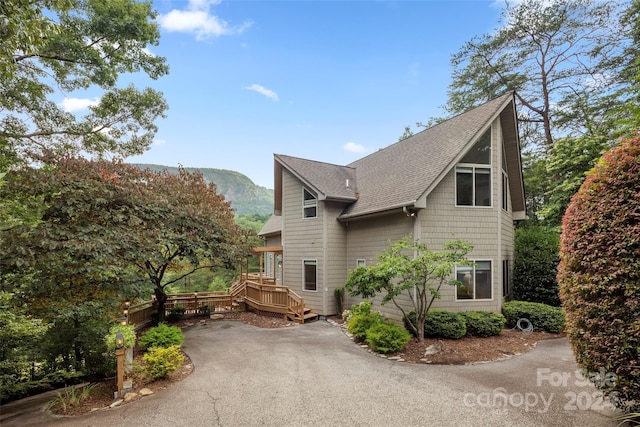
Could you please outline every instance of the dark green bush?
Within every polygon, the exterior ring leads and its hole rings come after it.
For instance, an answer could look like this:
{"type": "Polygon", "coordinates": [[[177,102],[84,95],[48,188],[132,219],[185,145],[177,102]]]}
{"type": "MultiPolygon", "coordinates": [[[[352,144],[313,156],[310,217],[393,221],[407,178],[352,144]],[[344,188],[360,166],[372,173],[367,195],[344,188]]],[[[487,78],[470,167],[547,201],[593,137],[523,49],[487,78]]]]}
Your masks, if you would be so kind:
{"type": "Polygon", "coordinates": [[[464,317],[466,324],[467,336],[473,336],[484,337],[500,335],[506,323],[506,319],[502,314],[494,312],[478,311],[466,311],[459,314],[464,317]]]}
{"type": "Polygon", "coordinates": [[[202,316],[209,316],[211,313],[211,308],[208,306],[200,306],[198,310],[198,314],[202,316]]]}
{"type": "Polygon", "coordinates": [[[166,316],[166,320],[169,322],[176,322],[180,320],[181,320],[184,315],[185,311],[185,307],[175,307],[170,310],[170,313],[166,316]]]}
{"type": "Polygon", "coordinates": [[[632,138],[623,140],[618,147],[604,154],[572,199],[563,220],[558,275],[562,304],[567,314],[567,333],[580,367],[590,372],[605,371],[609,376],[615,373],[615,381],[596,381],[596,385],[609,395],[616,406],[640,413],[640,147],[640,133],[632,138]]]}
{"type": "Polygon", "coordinates": [[[433,309],[429,311],[425,320],[425,327],[424,329],[425,337],[437,337],[458,339],[466,335],[467,331],[465,318],[459,313],[433,309]]]}
{"type": "Polygon", "coordinates": [[[403,349],[411,337],[410,333],[400,326],[389,322],[377,322],[366,331],[366,340],[374,351],[381,353],[391,353],[399,351],[403,349]]]}
{"type": "Polygon", "coordinates": [[[161,378],[168,376],[177,370],[181,366],[184,361],[184,356],[181,352],[179,345],[174,345],[166,348],[160,347],[152,347],[144,354],[143,359],[145,366],[145,371],[147,375],[154,379],[161,378]]]}
{"type": "Polygon", "coordinates": [[[559,233],[556,228],[551,227],[532,225],[517,229],[515,235],[515,255],[513,271],[513,299],[516,300],[542,303],[558,307],[560,303],[557,279],[557,268],[559,261],[559,233]]]}
{"type": "Polygon", "coordinates": [[[534,331],[545,331],[554,333],[558,333],[562,332],[564,328],[565,316],[563,309],[558,307],[553,307],[545,304],[539,303],[519,301],[511,301],[503,304],[503,313],[509,326],[515,326],[518,320],[522,318],[528,319],[532,324],[534,331]]]}
{"type": "Polygon", "coordinates": [[[157,326],[149,329],[140,336],[138,343],[143,349],[148,349],[152,347],[161,347],[166,348],[175,345],[181,345],[185,339],[182,330],[176,326],[169,326],[163,323],[162,323],[157,326]]]}

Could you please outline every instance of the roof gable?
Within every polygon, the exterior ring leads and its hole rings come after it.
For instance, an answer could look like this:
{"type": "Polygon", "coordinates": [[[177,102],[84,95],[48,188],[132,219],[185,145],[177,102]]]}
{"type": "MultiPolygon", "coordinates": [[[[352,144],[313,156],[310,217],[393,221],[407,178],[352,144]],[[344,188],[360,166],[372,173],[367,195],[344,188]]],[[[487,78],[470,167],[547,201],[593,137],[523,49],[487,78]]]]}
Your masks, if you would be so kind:
{"type": "Polygon", "coordinates": [[[419,199],[423,200],[459,160],[480,135],[489,128],[495,119],[501,118],[509,165],[510,181],[514,212],[524,211],[524,197],[517,125],[515,118],[515,104],[513,91],[488,102],[369,155],[346,166],[342,166],[276,154],[275,159],[275,211],[279,215],[282,187],[282,167],[286,168],[311,190],[317,193],[319,200],[334,200],[346,202],[345,209],[340,218],[345,219],[407,207],[415,206],[419,199]]]}

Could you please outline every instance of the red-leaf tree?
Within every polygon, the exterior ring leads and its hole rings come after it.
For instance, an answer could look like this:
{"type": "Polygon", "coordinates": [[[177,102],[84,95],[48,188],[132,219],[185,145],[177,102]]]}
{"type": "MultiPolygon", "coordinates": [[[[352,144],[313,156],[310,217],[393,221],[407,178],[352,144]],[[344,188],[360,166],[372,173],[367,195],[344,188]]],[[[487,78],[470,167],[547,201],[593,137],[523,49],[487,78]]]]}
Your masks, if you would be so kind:
{"type": "Polygon", "coordinates": [[[13,272],[3,279],[2,288],[15,291],[28,271],[31,276],[28,287],[20,292],[34,304],[39,300],[43,309],[55,299],[60,303],[85,299],[97,299],[128,291],[123,286],[136,285],[134,277],[146,276],[146,281],[152,284],[158,304],[159,320],[164,319],[165,287],[200,269],[232,265],[241,254],[239,229],[234,222],[234,214],[224,196],[217,193],[215,184],[206,182],[201,174],[182,171],[177,175],[142,170],[119,160],[108,161],[104,160],[95,161],[74,157],[48,159],[44,168],[24,168],[11,177],[3,191],[20,193],[44,202],[42,220],[33,228],[17,226],[4,232],[2,238],[8,250],[0,257],[0,264],[5,272],[13,272]],[[169,281],[164,274],[174,272],[169,281]],[[121,282],[123,277],[130,278],[126,283],[121,282]]]}
{"type": "Polygon", "coordinates": [[[571,201],[563,220],[558,278],[562,303],[567,315],[568,334],[579,365],[588,371],[603,374],[591,376],[617,406],[640,408],[640,134],[634,138],[628,139],[602,157],[571,201]]]}

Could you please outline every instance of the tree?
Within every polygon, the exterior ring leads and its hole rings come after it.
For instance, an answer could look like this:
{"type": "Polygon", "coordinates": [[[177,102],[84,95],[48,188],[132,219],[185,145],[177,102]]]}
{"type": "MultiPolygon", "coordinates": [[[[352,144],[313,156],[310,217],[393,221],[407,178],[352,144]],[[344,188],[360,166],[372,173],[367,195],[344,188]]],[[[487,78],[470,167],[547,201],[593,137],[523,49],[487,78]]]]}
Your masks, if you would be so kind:
{"type": "Polygon", "coordinates": [[[169,72],[164,59],[149,52],[147,47],[158,43],[159,33],[150,1],[139,2],[135,0],[61,0],[29,1],[7,0],[0,5],[0,146],[25,158],[44,149],[99,155],[114,153],[124,156],[142,153],[150,144],[156,131],[155,120],[163,115],[167,106],[160,93],[149,88],[138,90],[134,86],[118,87],[118,78],[121,74],[143,72],[154,80],[169,72]],[[93,90],[97,99],[85,116],[77,116],[54,101],[51,95],[56,94],[68,97],[78,90],[93,90]]]}
{"type": "Polygon", "coordinates": [[[514,89],[521,108],[519,119],[528,129],[525,135],[532,135],[523,142],[551,147],[559,134],[569,135],[573,132],[584,132],[613,105],[611,99],[605,104],[592,102],[602,95],[610,92],[615,80],[607,79],[607,74],[616,71],[615,64],[606,62],[630,42],[628,28],[620,28],[621,22],[616,20],[617,4],[611,1],[571,0],[548,2],[541,0],[529,0],[513,6],[507,5],[502,14],[503,24],[496,32],[477,37],[466,43],[451,59],[454,70],[447,109],[455,113],[514,89]],[[608,69],[601,68],[607,63],[608,69]]]}
{"type": "Polygon", "coordinates": [[[365,298],[371,298],[382,292],[382,304],[391,301],[402,313],[412,331],[421,342],[424,338],[424,323],[430,308],[435,300],[440,298],[440,290],[443,284],[459,285],[459,282],[451,278],[455,265],[471,265],[466,256],[473,247],[467,242],[457,239],[447,242],[441,252],[429,251],[426,246],[417,242],[409,243],[410,238],[406,237],[391,245],[389,249],[385,250],[379,255],[377,264],[370,266],[360,266],[350,272],[345,287],[354,296],[359,295],[365,298]],[[416,315],[414,323],[403,306],[395,300],[404,293],[409,297],[416,315]]]}
{"type": "Polygon", "coordinates": [[[548,305],[559,306],[560,302],[558,292],[558,286],[556,277],[557,273],[559,242],[559,231],[554,227],[535,225],[527,225],[522,228],[518,228],[515,233],[515,255],[513,271],[513,298],[516,300],[543,303],[548,305]]]}
{"type": "Polygon", "coordinates": [[[233,213],[223,195],[217,194],[215,184],[207,184],[200,173],[190,174],[181,169],[179,175],[143,170],[118,160],[93,161],[80,157],[45,158],[46,168],[23,168],[16,172],[16,178],[7,184],[7,191],[43,198],[46,206],[41,222],[31,229],[23,226],[10,229],[2,237],[8,249],[0,257],[0,266],[13,276],[3,279],[2,288],[20,289],[29,307],[45,310],[79,301],[104,300],[115,296],[128,297],[139,295],[142,280],[151,285],[158,303],[159,316],[163,318],[166,297],[165,288],[173,283],[183,280],[195,271],[233,265],[239,256],[239,228],[235,225],[233,213]],[[33,280],[24,280],[27,274],[33,274],[33,280]],[[175,273],[167,281],[167,272],[175,273]]]}
{"type": "Polygon", "coordinates": [[[589,372],[604,374],[592,376],[596,383],[617,406],[640,408],[640,190],[640,134],[623,142],[603,156],[572,199],[563,219],[558,276],[562,304],[567,316],[567,332],[579,365],[589,372]]]}

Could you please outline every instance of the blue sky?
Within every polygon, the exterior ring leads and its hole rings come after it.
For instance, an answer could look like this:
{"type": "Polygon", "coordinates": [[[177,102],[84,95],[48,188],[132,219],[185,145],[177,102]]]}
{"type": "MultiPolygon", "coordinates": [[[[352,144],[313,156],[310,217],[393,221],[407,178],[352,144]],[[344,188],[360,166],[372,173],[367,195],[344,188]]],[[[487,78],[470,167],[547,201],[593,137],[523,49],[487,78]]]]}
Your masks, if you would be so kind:
{"type": "Polygon", "coordinates": [[[139,81],[138,85],[148,85],[163,92],[169,106],[167,118],[159,121],[156,141],[144,155],[128,158],[128,162],[153,163],[171,166],[204,167],[235,170],[245,174],[258,185],[273,188],[273,152],[338,164],[346,164],[397,141],[405,127],[435,116],[442,116],[451,74],[450,58],[464,43],[497,27],[502,2],[486,1],[251,1],[156,0],[154,5],[159,14],[161,33],[160,45],[151,48],[152,53],[166,57],[170,66],[170,74],[156,81],[139,81]]]}

